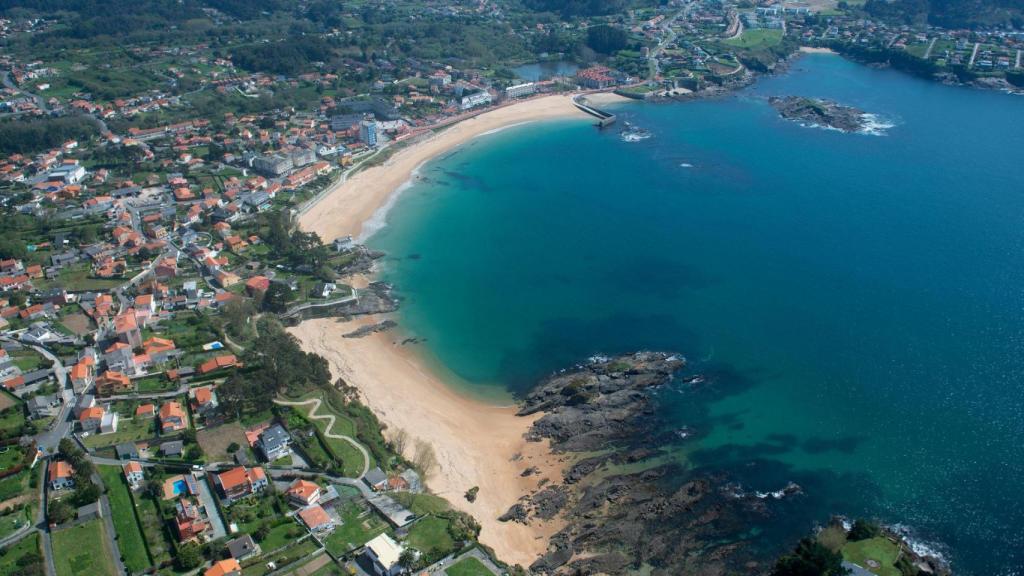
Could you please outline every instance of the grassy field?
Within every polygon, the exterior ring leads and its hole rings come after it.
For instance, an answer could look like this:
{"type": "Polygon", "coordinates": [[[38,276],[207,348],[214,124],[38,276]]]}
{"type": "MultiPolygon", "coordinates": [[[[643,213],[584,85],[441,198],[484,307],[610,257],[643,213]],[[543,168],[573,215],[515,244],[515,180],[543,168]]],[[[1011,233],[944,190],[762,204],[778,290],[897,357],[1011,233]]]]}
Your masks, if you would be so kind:
{"type": "Polygon", "coordinates": [[[4,554],[0,556],[0,574],[19,574],[18,561],[29,555],[37,555],[41,557],[39,541],[39,537],[37,533],[33,533],[14,544],[6,549],[4,554]]]}
{"type": "Polygon", "coordinates": [[[17,496],[25,490],[27,486],[29,475],[29,471],[25,470],[19,473],[0,480],[0,502],[17,496]]]}
{"type": "Polygon", "coordinates": [[[259,543],[264,553],[270,553],[289,544],[305,534],[305,530],[294,522],[288,522],[271,529],[266,537],[259,543]]]}
{"type": "Polygon", "coordinates": [[[484,564],[474,557],[467,557],[457,562],[444,571],[447,576],[493,576],[492,572],[484,566],[484,564]]]}
{"type": "Polygon", "coordinates": [[[424,515],[435,514],[449,510],[449,505],[443,498],[425,493],[417,494],[406,492],[391,493],[391,497],[417,515],[424,515]]]}
{"type": "Polygon", "coordinates": [[[133,501],[127,484],[123,477],[121,468],[117,466],[98,466],[97,468],[106,486],[111,508],[112,520],[117,534],[119,548],[127,568],[133,573],[142,572],[152,564],[147,551],[145,540],[135,514],[133,501]]]}
{"type": "Polygon", "coordinates": [[[726,40],[723,42],[729,46],[749,49],[775,46],[781,42],[784,34],[783,30],[761,29],[746,30],[737,38],[726,40]]]}
{"type": "Polygon", "coordinates": [[[212,428],[208,428],[197,432],[197,440],[204,452],[211,461],[230,461],[234,455],[228,453],[227,449],[231,443],[235,443],[239,446],[239,450],[246,450],[247,444],[243,428],[237,421],[212,428]]]}
{"type": "Polygon", "coordinates": [[[271,555],[262,557],[254,561],[254,563],[243,568],[243,576],[262,576],[268,572],[267,563],[272,562],[280,568],[295,562],[306,559],[319,548],[311,537],[307,539],[298,544],[287,549],[271,555]]]}
{"type": "Polygon", "coordinates": [[[33,498],[23,509],[0,516],[0,538],[3,538],[13,533],[33,521],[37,505],[33,498]]]}
{"type": "Polygon", "coordinates": [[[96,519],[77,526],[53,532],[52,543],[57,576],[87,576],[116,575],[116,570],[105,541],[105,529],[102,519],[96,519]]]}
{"type": "Polygon", "coordinates": [[[117,431],[109,434],[92,434],[84,439],[84,443],[91,448],[98,448],[115,445],[121,442],[143,440],[152,438],[156,435],[155,428],[156,418],[142,418],[136,420],[123,413],[118,425],[117,431]]]}
{"type": "Polygon", "coordinates": [[[150,553],[154,559],[154,563],[159,563],[170,559],[171,548],[166,538],[162,520],[155,502],[149,498],[139,498],[139,505],[136,510],[150,553]]]}
{"type": "Polygon", "coordinates": [[[846,544],[841,551],[845,560],[852,562],[880,576],[901,576],[900,572],[894,565],[899,555],[899,548],[883,536],[846,544]],[[870,561],[877,562],[878,568],[872,567],[870,561]]]}
{"type": "MultiPolygon", "coordinates": [[[[308,418],[310,406],[295,406],[294,408],[307,417],[309,421],[320,431],[328,448],[334,456],[342,461],[344,475],[350,477],[356,477],[362,472],[364,461],[363,454],[348,442],[341,439],[326,437],[328,421],[308,418]]],[[[346,416],[333,410],[328,403],[322,402],[317,410],[316,415],[335,415],[334,425],[329,432],[354,438],[356,434],[356,424],[346,416]]],[[[370,468],[375,465],[371,454],[370,468]]]]}
{"type": "Polygon", "coordinates": [[[435,554],[442,556],[454,550],[455,544],[448,531],[449,522],[443,518],[435,517],[427,517],[418,521],[410,528],[406,542],[410,546],[425,554],[435,554]]]}
{"type": "Polygon", "coordinates": [[[5,390],[0,393],[0,411],[4,410],[19,403],[19,399],[5,390]]]}
{"type": "Polygon", "coordinates": [[[371,511],[365,511],[355,503],[349,502],[339,511],[344,523],[325,539],[325,546],[336,555],[342,555],[364,544],[378,535],[387,531],[387,525],[377,514],[371,511]]]}
{"type": "Polygon", "coordinates": [[[0,435],[7,436],[15,433],[19,431],[26,421],[26,419],[21,405],[15,405],[0,413],[0,435]]]}

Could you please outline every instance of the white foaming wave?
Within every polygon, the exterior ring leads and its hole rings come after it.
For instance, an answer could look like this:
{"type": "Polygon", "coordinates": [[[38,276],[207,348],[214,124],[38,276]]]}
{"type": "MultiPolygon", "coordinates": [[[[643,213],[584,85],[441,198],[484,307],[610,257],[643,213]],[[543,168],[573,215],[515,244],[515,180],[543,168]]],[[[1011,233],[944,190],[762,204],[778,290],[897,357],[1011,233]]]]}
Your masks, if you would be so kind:
{"type": "Polygon", "coordinates": [[[387,223],[387,217],[390,211],[394,206],[401,195],[413,185],[420,176],[421,169],[427,161],[425,161],[416,166],[406,181],[395,189],[387,198],[362,225],[360,234],[355,240],[356,243],[364,243],[376,233],[386,227],[387,223]]]}
{"type": "Polygon", "coordinates": [[[885,120],[876,114],[868,113],[863,113],[862,118],[864,126],[860,131],[860,133],[868,135],[881,136],[886,135],[887,131],[895,126],[895,123],[885,120]]]}
{"type": "Polygon", "coordinates": [[[914,553],[922,557],[931,557],[948,566],[949,562],[943,551],[944,547],[940,544],[925,542],[919,539],[915,536],[913,531],[909,526],[902,524],[895,524],[888,527],[894,532],[900,536],[907,544],[914,553]]]}
{"type": "Polygon", "coordinates": [[[681,163],[679,166],[683,168],[693,168],[694,166],[693,164],[684,162],[685,163],[681,163]]]}
{"type": "Polygon", "coordinates": [[[473,138],[495,134],[506,130],[512,128],[529,124],[535,122],[531,120],[523,121],[502,126],[483,132],[473,138]]]}

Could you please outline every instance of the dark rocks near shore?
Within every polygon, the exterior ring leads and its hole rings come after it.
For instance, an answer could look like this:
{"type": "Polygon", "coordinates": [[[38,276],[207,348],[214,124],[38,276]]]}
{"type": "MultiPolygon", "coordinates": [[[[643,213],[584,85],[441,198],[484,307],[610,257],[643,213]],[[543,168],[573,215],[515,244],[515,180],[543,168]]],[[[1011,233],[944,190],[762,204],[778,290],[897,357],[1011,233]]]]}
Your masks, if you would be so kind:
{"type": "Polygon", "coordinates": [[[566,525],[550,541],[548,552],[529,567],[534,574],[620,574],[646,567],[654,575],[760,573],[764,567],[743,540],[753,522],[770,514],[772,504],[760,498],[729,492],[730,480],[725,474],[693,473],[660,457],[669,453],[658,446],[652,423],[653,401],[652,392],[665,385],[704,382],[699,376],[682,377],[676,374],[687,365],[681,355],[659,352],[644,352],[610,358],[598,358],[544,380],[524,399],[520,415],[544,412],[527,433],[530,440],[550,439],[554,452],[587,454],[566,470],[560,484],[555,480],[517,502],[500,519],[525,523],[559,517],[566,525]]]}
{"type": "Polygon", "coordinates": [[[385,320],[375,324],[363,326],[343,335],[344,338],[361,338],[376,333],[385,331],[393,328],[397,326],[396,322],[392,320],[385,320]]]}
{"type": "Polygon", "coordinates": [[[866,127],[865,112],[855,108],[841,105],[835,102],[827,100],[793,96],[769,98],[769,102],[782,118],[799,122],[806,125],[834,129],[850,133],[862,131],[866,127]]]}

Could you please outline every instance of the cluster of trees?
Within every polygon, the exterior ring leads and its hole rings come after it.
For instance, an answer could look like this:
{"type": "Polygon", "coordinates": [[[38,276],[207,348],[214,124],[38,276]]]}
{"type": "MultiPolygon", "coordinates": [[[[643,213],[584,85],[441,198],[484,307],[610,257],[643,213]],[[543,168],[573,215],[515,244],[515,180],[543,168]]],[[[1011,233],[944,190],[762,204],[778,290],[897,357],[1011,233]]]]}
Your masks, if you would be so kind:
{"type": "Polygon", "coordinates": [[[603,54],[613,54],[627,47],[629,39],[626,31],[620,28],[604,25],[592,27],[588,29],[587,34],[586,45],[596,52],[603,54]]]}
{"type": "Polygon", "coordinates": [[[225,413],[238,416],[244,413],[258,412],[273,407],[272,401],[280,392],[295,395],[330,386],[330,373],[327,361],[318,355],[302,351],[294,337],[285,331],[276,320],[265,319],[260,322],[259,335],[246,351],[244,357],[247,368],[243,371],[237,371],[218,388],[218,398],[225,413]]]}
{"type": "Polygon", "coordinates": [[[319,38],[306,36],[296,36],[280,42],[256,44],[238,47],[231,51],[231,59],[237,66],[250,71],[286,75],[294,75],[314,69],[314,63],[332,60],[334,54],[333,49],[327,42],[319,38]]]}
{"type": "Polygon", "coordinates": [[[58,456],[71,465],[74,470],[74,476],[75,488],[72,494],[51,503],[48,507],[48,520],[53,523],[59,524],[74,518],[77,508],[97,501],[101,494],[100,488],[92,480],[92,476],[95,470],[91,461],[89,461],[85,453],[70,438],[63,438],[58,445],[58,456]]]}
{"type": "Polygon", "coordinates": [[[99,133],[99,127],[92,117],[84,115],[73,115],[64,117],[25,119],[20,118],[0,122],[0,155],[6,155],[15,153],[32,154],[58,147],[68,140],[86,140],[99,133]]]}
{"type": "Polygon", "coordinates": [[[563,17],[580,17],[604,15],[623,12],[630,8],[642,6],[654,6],[660,2],[620,0],[524,0],[524,5],[531,10],[560,13],[563,17]]]}
{"type": "MultiPolygon", "coordinates": [[[[34,549],[24,554],[15,561],[14,566],[14,574],[21,576],[44,576],[46,573],[44,559],[38,549],[34,549]]],[[[8,554],[12,548],[10,547],[0,548],[0,559],[8,554]]]]}
{"type": "Polygon", "coordinates": [[[843,559],[841,553],[831,550],[814,539],[810,538],[803,538],[792,552],[779,558],[771,572],[771,576],[842,576],[848,574],[847,570],[842,564],[843,559]]]}
{"type": "Polygon", "coordinates": [[[282,258],[291,266],[307,270],[325,281],[333,280],[335,275],[328,265],[330,250],[316,233],[302,231],[296,225],[291,215],[286,211],[270,211],[261,214],[257,222],[258,234],[272,249],[274,254],[282,258]]]}

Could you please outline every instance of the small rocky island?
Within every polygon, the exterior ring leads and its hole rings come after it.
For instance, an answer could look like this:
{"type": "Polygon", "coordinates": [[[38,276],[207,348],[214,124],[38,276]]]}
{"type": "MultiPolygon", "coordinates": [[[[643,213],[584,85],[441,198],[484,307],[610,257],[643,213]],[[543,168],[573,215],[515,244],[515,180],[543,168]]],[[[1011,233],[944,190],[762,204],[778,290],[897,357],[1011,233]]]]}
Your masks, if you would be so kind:
{"type": "Polygon", "coordinates": [[[794,96],[770,97],[769,102],[783,118],[801,123],[810,126],[834,129],[849,133],[864,131],[867,126],[867,119],[864,111],[827,100],[794,96]]]}

